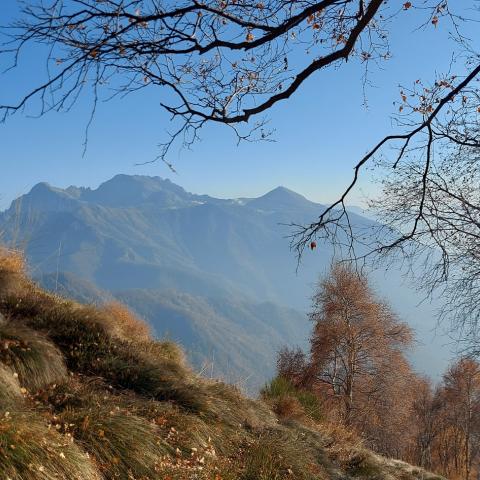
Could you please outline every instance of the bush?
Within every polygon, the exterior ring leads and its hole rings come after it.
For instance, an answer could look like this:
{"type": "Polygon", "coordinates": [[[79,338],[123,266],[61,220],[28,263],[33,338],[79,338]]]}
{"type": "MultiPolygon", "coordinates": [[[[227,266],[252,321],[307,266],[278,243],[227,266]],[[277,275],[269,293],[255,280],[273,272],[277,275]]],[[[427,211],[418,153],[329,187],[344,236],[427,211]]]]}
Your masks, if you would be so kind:
{"type": "Polygon", "coordinates": [[[142,320],[137,317],[122,303],[115,301],[104,305],[101,310],[105,313],[105,326],[109,334],[122,340],[139,342],[151,340],[151,336],[150,327],[142,320]]]}
{"type": "Polygon", "coordinates": [[[297,398],[293,396],[289,395],[284,395],[276,399],[272,406],[273,410],[280,418],[285,419],[299,419],[305,415],[305,411],[297,398]]]}
{"type": "Polygon", "coordinates": [[[22,253],[18,250],[8,249],[4,247],[0,247],[0,273],[3,276],[10,274],[17,274],[24,275],[26,268],[25,259],[22,253]]]}
{"type": "Polygon", "coordinates": [[[25,260],[23,255],[18,251],[5,248],[0,246],[0,294],[4,295],[10,292],[24,288],[24,284],[28,283],[25,278],[25,260]]]}
{"type": "Polygon", "coordinates": [[[14,324],[10,322],[0,323],[0,362],[8,366],[17,374],[21,386],[26,388],[31,391],[35,391],[45,387],[49,384],[53,383],[57,383],[63,380],[67,374],[62,355],[55,346],[44,337],[36,332],[19,324],[14,324]]]}
{"type": "Polygon", "coordinates": [[[270,404],[275,412],[282,418],[290,418],[295,412],[295,416],[301,416],[300,406],[306,416],[316,421],[322,420],[321,403],[315,394],[311,392],[297,388],[288,380],[281,376],[277,376],[268,384],[262,389],[261,394],[262,398],[270,404]],[[292,408],[289,416],[288,404],[292,408]],[[298,411],[294,412],[294,405],[295,403],[298,411]]]}

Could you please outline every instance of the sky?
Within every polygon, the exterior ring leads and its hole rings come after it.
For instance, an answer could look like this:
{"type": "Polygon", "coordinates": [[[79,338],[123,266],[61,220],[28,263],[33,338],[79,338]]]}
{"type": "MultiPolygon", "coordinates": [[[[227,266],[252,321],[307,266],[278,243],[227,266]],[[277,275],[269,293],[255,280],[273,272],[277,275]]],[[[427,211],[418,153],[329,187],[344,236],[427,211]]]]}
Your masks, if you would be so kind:
{"type": "MultiPolygon", "coordinates": [[[[72,185],[96,187],[118,173],[152,175],[168,178],[190,191],[220,197],[249,197],[261,195],[281,184],[315,201],[323,203],[334,200],[352,176],[352,167],[367,150],[393,128],[391,117],[398,109],[394,102],[399,100],[399,84],[410,85],[417,78],[433,80],[436,72],[446,72],[457,45],[450,41],[446,22],[417,29],[425,15],[412,8],[400,14],[391,27],[390,41],[393,57],[380,67],[373,67],[370,76],[371,85],[365,90],[369,106],[365,106],[361,77],[363,71],[357,62],[350,62],[340,68],[317,73],[289,100],[277,104],[269,113],[270,127],[275,129],[274,143],[243,143],[238,146],[229,129],[221,126],[209,127],[202,132],[202,140],[190,150],[173,150],[169,158],[176,170],[175,174],[162,162],[137,165],[154,159],[159,152],[158,143],[164,139],[169,126],[169,117],[158,107],[162,94],[152,89],[140,94],[99,104],[90,132],[87,152],[83,155],[84,134],[91,108],[89,97],[84,98],[68,113],[51,113],[41,118],[32,118],[25,114],[18,114],[0,125],[0,209],[7,208],[14,198],[29,191],[32,186],[42,181],[61,187],[72,185]]],[[[38,48],[28,47],[20,59],[20,68],[0,75],[0,102],[16,100],[37,82],[43,65],[39,62],[38,48]]],[[[1,24],[18,15],[18,0],[2,0],[1,24]]],[[[351,199],[351,204],[361,204],[373,188],[366,177],[351,199]]]]}

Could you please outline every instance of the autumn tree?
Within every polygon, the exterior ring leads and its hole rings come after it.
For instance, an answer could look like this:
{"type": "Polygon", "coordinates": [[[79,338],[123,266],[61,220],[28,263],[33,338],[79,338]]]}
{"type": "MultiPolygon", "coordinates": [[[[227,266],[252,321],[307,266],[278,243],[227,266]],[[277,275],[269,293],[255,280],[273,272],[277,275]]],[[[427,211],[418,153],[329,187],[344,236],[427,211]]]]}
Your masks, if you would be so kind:
{"type": "Polygon", "coordinates": [[[474,461],[478,464],[480,452],[480,363],[470,358],[462,358],[449,369],[444,377],[444,390],[447,420],[449,424],[457,429],[460,434],[460,440],[457,444],[459,448],[459,458],[456,463],[457,469],[461,471],[465,480],[470,480],[474,461]]]}
{"type": "Polygon", "coordinates": [[[410,450],[407,455],[407,460],[430,471],[439,466],[435,459],[438,457],[438,436],[441,429],[441,419],[443,412],[444,404],[441,397],[428,379],[419,379],[416,384],[412,392],[412,415],[409,421],[413,426],[413,434],[411,440],[410,450]]]}
{"type": "Polygon", "coordinates": [[[410,454],[405,459],[451,479],[466,480],[474,477],[478,472],[480,457],[479,445],[480,435],[480,366],[477,361],[470,358],[461,358],[450,366],[437,386],[433,387],[431,383],[426,381],[413,392],[413,415],[410,422],[414,427],[415,434],[412,438],[410,454]]]}
{"type": "Polygon", "coordinates": [[[328,277],[321,281],[313,298],[313,306],[310,317],[314,324],[311,340],[311,359],[315,369],[317,381],[329,387],[332,395],[341,398],[343,405],[343,416],[345,424],[352,425],[355,417],[361,418],[367,405],[371,404],[374,399],[386,393],[386,389],[392,385],[390,378],[403,376],[402,365],[403,351],[412,342],[412,333],[409,327],[400,321],[386,304],[378,300],[371,290],[365,277],[361,276],[350,267],[343,264],[335,264],[328,277]]]}

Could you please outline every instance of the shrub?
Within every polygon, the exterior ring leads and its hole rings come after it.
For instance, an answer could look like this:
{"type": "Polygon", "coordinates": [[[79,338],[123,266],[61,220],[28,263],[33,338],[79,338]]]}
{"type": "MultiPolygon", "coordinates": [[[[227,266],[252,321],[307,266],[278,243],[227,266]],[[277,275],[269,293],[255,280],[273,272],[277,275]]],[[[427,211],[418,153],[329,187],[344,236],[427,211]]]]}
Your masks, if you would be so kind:
{"type": "Polygon", "coordinates": [[[55,346],[44,337],[36,332],[22,325],[7,322],[5,323],[0,323],[0,361],[10,367],[18,376],[19,381],[21,385],[31,391],[35,391],[44,387],[51,383],[56,383],[62,381],[66,376],[66,368],[64,364],[62,355],[55,346]]]}
{"type": "MultiPolygon", "coordinates": [[[[283,412],[289,403],[293,409],[294,398],[297,402],[297,406],[301,406],[305,415],[316,421],[322,420],[321,403],[314,393],[296,387],[288,380],[281,376],[277,376],[268,384],[262,389],[261,394],[262,398],[269,403],[279,416],[282,417],[282,410],[283,412]]],[[[300,415],[300,409],[296,412],[300,415]]]]}
{"type": "Polygon", "coordinates": [[[23,275],[26,269],[25,266],[25,259],[22,253],[18,250],[8,249],[4,247],[0,247],[0,274],[4,275],[11,274],[19,274],[23,275]]]}
{"type": "Polygon", "coordinates": [[[305,411],[300,403],[296,397],[289,395],[284,395],[276,399],[272,406],[273,410],[280,418],[285,419],[298,419],[305,415],[305,411]]]}
{"type": "Polygon", "coordinates": [[[15,480],[56,480],[60,479],[79,480],[101,480],[101,476],[86,454],[68,438],[47,427],[40,417],[28,411],[11,411],[3,414],[0,418],[0,478],[15,480]]]}
{"type": "Polygon", "coordinates": [[[25,278],[25,263],[24,256],[18,251],[5,248],[0,246],[0,290],[1,296],[16,290],[19,290],[24,287],[24,284],[28,283],[25,278]]]}
{"type": "Polygon", "coordinates": [[[147,341],[151,339],[150,327],[142,320],[137,317],[122,303],[115,301],[107,304],[102,307],[102,311],[105,313],[104,320],[105,326],[109,334],[123,340],[136,342],[147,341]]]}

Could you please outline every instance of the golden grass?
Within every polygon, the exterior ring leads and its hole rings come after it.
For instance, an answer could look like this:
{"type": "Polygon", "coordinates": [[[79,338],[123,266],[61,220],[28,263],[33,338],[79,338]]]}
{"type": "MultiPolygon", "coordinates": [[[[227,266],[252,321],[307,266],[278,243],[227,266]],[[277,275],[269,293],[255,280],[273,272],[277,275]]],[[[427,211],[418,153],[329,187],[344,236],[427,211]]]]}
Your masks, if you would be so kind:
{"type": "Polygon", "coordinates": [[[12,249],[8,249],[4,247],[0,247],[0,273],[20,274],[24,274],[26,270],[26,262],[23,253],[17,250],[12,249]]]}
{"type": "Polygon", "coordinates": [[[115,301],[106,304],[100,309],[106,314],[104,318],[105,326],[108,331],[111,335],[127,341],[144,342],[151,340],[151,330],[147,323],[140,319],[126,306],[120,302],[115,301]]]}

